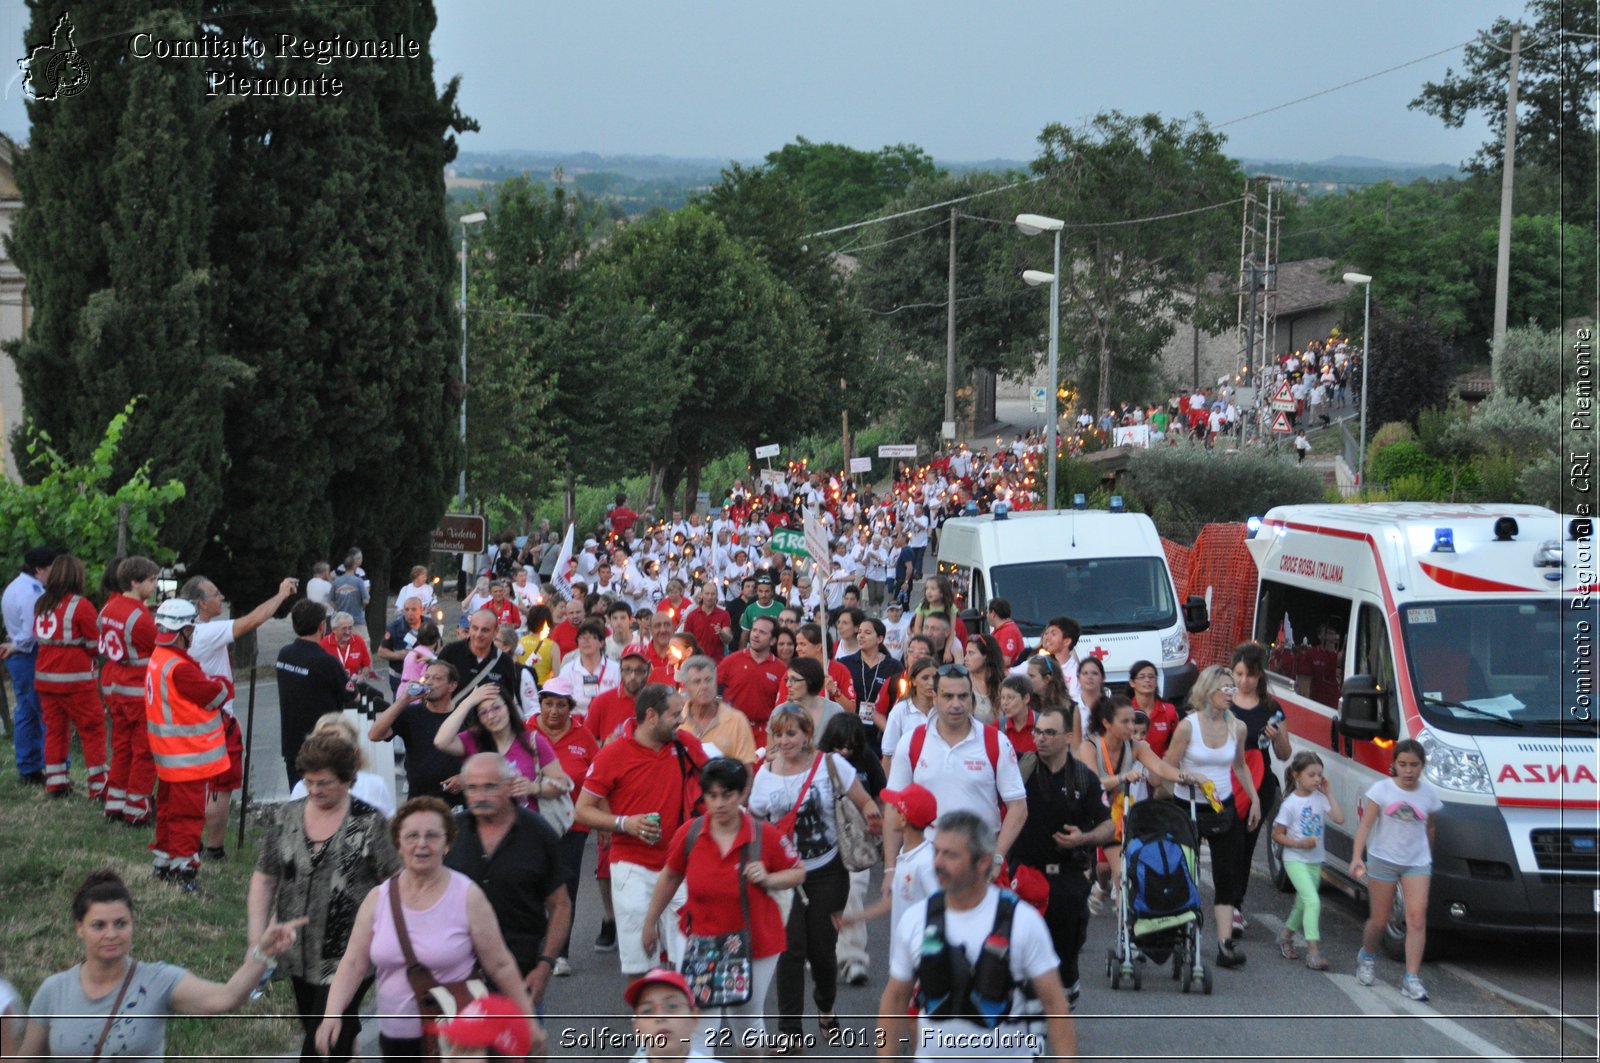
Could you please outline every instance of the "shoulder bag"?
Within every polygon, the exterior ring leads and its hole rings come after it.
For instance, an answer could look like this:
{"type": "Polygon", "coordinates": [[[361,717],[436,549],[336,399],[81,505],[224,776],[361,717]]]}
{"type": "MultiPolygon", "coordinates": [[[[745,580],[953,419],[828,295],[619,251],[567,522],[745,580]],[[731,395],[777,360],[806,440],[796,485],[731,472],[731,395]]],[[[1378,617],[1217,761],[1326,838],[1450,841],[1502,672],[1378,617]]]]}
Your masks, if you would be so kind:
{"type": "Polygon", "coordinates": [[[831,754],[823,754],[827,759],[827,766],[834,799],[834,815],[839,850],[844,867],[851,872],[864,871],[876,865],[882,854],[882,847],[871,834],[864,814],[843,789],[831,754]]]}
{"type": "Polygon", "coordinates": [[[118,1017],[121,1006],[133,979],[137,968],[137,961],[130,961],[130,965],[114,1000],[109,1014],[96,1042],[91,1062],[99,1060],[106,1041],[113,1026],[118,1017]]]}
{"type": "MultiPolygon", "coordinates": [[[[436,1024],[450,1020],[470,1001],[487,995],[489,991],[483,977],[472,977],[452,983],[439,983],[430,969],[421,963],[415,955],[405,921],[400,894],[399,874],[388,880],[390,904],[396,935],[406,962],[405,975],[416,999],[421,1020],[424,1056],[428,1063],[439,1063],[436,1024]]],[[[475,966],[473,975],[481,975],[475,966]]]]}
{"type": "MultiPolygon", "coordinates": [[[[742,873],[743,864],[760,860],[762,824],[745,815],[744,821],[750,824],[753,839],[741,847],[741,864],[739,882],[742,917],[740,928],[734,932],[709,935],[695,935],[691,924],[687,937],[681,972],[689,986],[691,996],[699,1009],[741,1006],[749,1002],[753,987],[751,927],[748,885],[742,873]]],[[[693,821],[685,841],[685,857],[709,833],[704,816],[693,821]]]]}

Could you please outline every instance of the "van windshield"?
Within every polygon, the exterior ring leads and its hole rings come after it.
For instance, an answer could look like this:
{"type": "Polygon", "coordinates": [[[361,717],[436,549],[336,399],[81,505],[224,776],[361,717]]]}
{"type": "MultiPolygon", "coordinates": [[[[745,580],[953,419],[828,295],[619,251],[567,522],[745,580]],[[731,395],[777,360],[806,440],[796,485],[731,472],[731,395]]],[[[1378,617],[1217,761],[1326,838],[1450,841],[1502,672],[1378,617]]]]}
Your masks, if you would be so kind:
{"type": "Polygon", "coordinates": [[[1026,637],[1037,637],[1051,618],[1064,615],[1076,618],[1085,634],[1135,630],[1166,630],[1178,622],[1169,573],[1163,560],[1147,557],[1060,560],[997,566],[990,570],[990,596],[1004,598],[1010,605],[1013,617],[1026,637]]]}
{"type": "MultiPolygon", "coordinates": [[[[1578,700],[1580,679],[1585,680],[1590,716],[1594,716],[1591,661],[1563,660],[1562,603],[1558,599],[1411,603],[1399,608],[1415,694],[1427,721],[1447,731],[1491,735],[1525,727],[1553,727],[1562,722],[1588,727],[1567,712],[1578,700]]],[[[1576,623],[1569,614],[1567,637],[1576,623]]]]}

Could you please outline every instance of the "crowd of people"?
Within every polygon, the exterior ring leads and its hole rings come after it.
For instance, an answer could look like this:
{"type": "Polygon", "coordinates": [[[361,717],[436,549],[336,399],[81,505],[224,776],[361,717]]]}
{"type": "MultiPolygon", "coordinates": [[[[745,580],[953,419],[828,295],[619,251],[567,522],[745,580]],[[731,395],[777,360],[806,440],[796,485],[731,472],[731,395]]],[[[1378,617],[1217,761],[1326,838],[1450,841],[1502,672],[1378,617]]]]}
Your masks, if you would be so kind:
{"type": "MultiPolygon", "coordinates": [[[[1277,951],[1320,969],[1315,868],[1323,818],[1343,821],[1314,763],[1292,753],[1282,714],[1265,687],[1266,650],[1252,642],[1203,672],[1182,709],[1160,697],[1157,665],[1138,661],[1115,689],[1097,657],[1076,654],[1080,625],[1061,614],[1028,647],[1002,598],[974,619],[944,576],[921,574],[941,495],[999,479],[955,453],[946,466],[899,479],[883,499],[799,469],[785,499],[735,494],[710,517],[652,523],[621,499],[583,549],[496,547],[487,585],[450,618],[426,567],[392,601],[377,651],[391,685],[367,717],[357,712],[377,665],[359,628],[370,593],[355,552],[288,610],[295,637],[277,656],[283,758],[292,798],[271,810],[247,897],[251,957],[225,986],[169,966],[131,961],[132,902],[118,881],[88,881],[72,915],[88,954],[36,993],[22,1041],[39,1053],[81,1052],[101,1026],[142,1053],[162,1035],[159,1019],[118,1019],[117,979],[150,983],[161,1014],[232,1009],[270,975],[288,983],[302,1024],[301,1059],[350,1059],[363,1000],[373,988],[384,1058],[435,1058],[458,1047],[540,1054],[550,985],[576,968],[570,933],[579,903],[601,906],[596,952],[614,954],[637,1031],[673,1032],[675,1049],[643,1047],[650,1059],[680,1059],[688,1052],[784,1055],[839,1032],[837,989],[887,973],[877,1036],[895,1041],[914,1020],[919,1054],[1019,1058],[1076,1051],[1071,1011],[1084,989],[1078,961],[1091,918],[1116,910],[1122,820],[1130,800],[1214,800],[1221,811],[1204,831],[1214,877],[1215,966],[1243,965],[1248,871],[1263,824],[1306,867],[1291,874],[1300,898],[1277,951]],[[816,566],[771,547],[771,533],[809,517],[829,528],[831,563],[816,566]],[[403,742],[403,771],[392,780],[367,769],[359,726],[370,743],[403,742]],[[438,994],[481,998],[451,1024],[430,1021],[438,994]],[[866,923],[891,919],[888,956],[867,950],[866,923]],[[1270,820],[1279,791],[1274,761],[1289,761],[1285,814],[1270,820]],[[885,540],[906,556],[903,574],[872,559],[885,540]],[[593,838],[594,886],[581,873],[593,838]]],[[[39,548],[4,593],[7,662],[18,694],[17,770],[52,797],[70,797],[69,730],[83,746],[89,794],[117,822],[151,824],[154,874],[192,893],[203,859],[225,856],[207,833],[240,773],[227,646],[294,598],[298,580],[239,620],[221,620],[222,592],[199,575],[156,604],[154,564],[132,557],[109,565],[101,608],[92,605],[79,558],[39,548]]],[[[1396,750],[1398,797],[1361,812],[1371,877],[1426,899],[1427,839],[1438,804],[1410,747],[1396,750]]],[[[1421,994],[1419,944],[1403,988],[1421,994]]],[[[1357,975],[1370,984],[1374,960],[1362,952],[1357,975]]]]}

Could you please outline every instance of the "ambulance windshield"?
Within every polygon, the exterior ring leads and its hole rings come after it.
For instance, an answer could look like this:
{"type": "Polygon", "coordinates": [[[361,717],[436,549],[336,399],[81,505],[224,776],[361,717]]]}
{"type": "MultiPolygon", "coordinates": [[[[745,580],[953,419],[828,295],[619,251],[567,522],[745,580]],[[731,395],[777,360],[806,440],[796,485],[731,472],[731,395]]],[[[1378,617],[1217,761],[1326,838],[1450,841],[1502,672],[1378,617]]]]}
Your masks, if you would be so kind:
{"type": "Polygon", "coordinates": [[[1169,573],[1163,561],[1152,556],[1051,561],[997,566],[991,570],[992,596],[1007,599],[1014,618],[1026,637],[1037,637],[1051,618],[1064,615],[1077,619],[1085,634],[1121,631],[1166,630],[1178,622],[1169,573]]]}
{"type": "Polygon", "coordinates": [[[1486,734],[1527,727],[1551,727],[1562,722],[1592,727],[1583,717],[1594,718],[1592,659],[1579,659],[1569,648],[1577,619],[1563,612],[1559,599],[1405,604],[1399,609],[1416,696],[1429,722],[1447,731],[1486,734]],[[1588,709],[1574,716],[1573,708],[1588,709]]]}

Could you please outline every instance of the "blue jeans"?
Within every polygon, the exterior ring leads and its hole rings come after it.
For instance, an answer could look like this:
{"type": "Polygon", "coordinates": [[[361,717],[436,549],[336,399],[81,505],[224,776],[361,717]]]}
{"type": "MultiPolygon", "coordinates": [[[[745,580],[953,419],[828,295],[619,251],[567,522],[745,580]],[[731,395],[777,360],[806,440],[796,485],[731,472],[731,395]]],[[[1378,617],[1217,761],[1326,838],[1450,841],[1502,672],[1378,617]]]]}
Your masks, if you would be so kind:
{"type": "Polygon", "coordinates": [[[16,764],[20,776],[44,770],[44,730],[40,703],[34,685],[36,652],[16,653],[7,658],[5,663],[16,695],[13,722],[16,764]]]}

